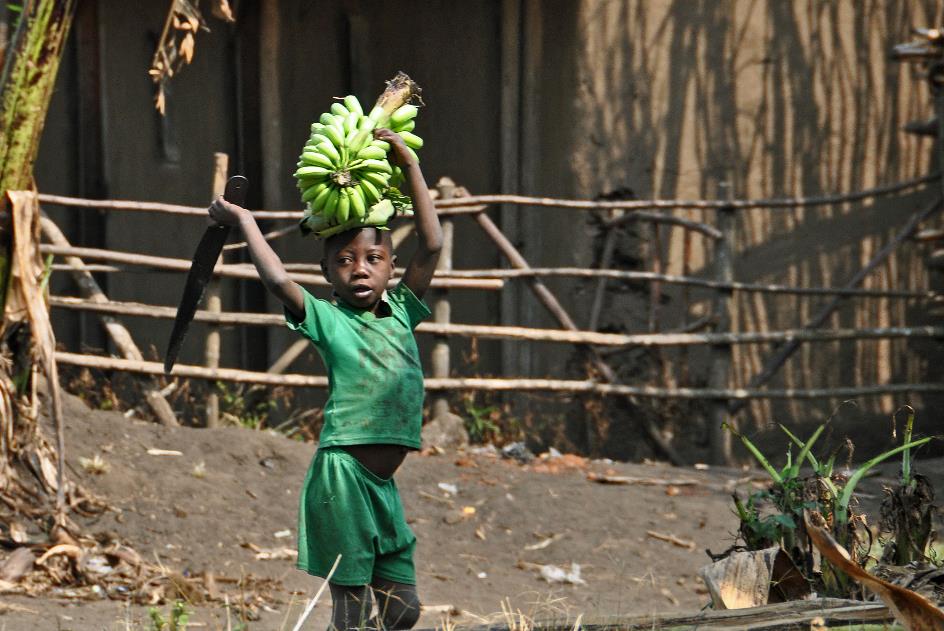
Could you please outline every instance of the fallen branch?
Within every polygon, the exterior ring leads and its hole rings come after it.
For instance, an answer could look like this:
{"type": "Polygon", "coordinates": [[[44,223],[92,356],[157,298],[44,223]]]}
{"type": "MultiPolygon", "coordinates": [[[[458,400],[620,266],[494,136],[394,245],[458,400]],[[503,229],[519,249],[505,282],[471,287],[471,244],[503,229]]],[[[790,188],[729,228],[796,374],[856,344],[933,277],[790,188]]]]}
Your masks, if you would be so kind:
{"type": "Polygon", "coordinates": [[[689,550],[694,550],[696,546],[695,541],[682,539],[674,535],[647,530],[647,535],[651,538],[667,542],[679,547],[689,550]]]}

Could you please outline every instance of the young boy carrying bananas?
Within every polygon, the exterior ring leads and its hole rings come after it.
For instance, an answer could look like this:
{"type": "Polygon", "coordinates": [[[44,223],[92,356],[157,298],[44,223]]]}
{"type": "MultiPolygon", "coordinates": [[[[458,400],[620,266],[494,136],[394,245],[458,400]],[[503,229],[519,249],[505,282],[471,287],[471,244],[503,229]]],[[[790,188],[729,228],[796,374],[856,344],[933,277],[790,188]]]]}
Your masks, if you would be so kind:
{"type": "Polygon", "coordinates": [[[389,159],[401,168],[410,187],[419,245],[396,288],[384,292],[394,273],[396,261],[388,231],[379,227],[358,227],[326,238],[321,268],[334,290],[335,302],[317,299],[289,278],[281,262],[264,238],[250,211],[217,198],[208,211],[217,223],[240,227],[264,286],[283,303],[287,326],[311,340],[326,364],[330,383],[319,446],[304,481],[300,499],[297,567],[313,575],[326,577],[338,554],[343,555],[329,585],[333,600],[332,626],[340,631],[357,628],[409,629],[417,622],[420,610],[413,558],[416,539],[405,520],[402,505],[393,476],[409,451],[419,449],[424,391],[422,370],[412,330],[431,312],[421,300],[434,273],[442,244],[442,230],[420,168],[397,133],[378,128],[373,136],[390,144],[389,159]],[[369,619],[374,596],[380,619],[369,619]]]}

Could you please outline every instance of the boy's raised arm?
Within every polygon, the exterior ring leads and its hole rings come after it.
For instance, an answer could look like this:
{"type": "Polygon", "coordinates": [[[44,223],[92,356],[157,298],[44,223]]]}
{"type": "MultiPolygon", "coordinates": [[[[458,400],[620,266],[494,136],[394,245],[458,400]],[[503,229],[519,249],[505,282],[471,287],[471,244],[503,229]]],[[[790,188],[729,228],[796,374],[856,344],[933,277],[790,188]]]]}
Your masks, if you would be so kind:
{"type": "Polygon", "coordinates": [[[217,223],[239,227],[247,244],[250,255],[264,285],[285,307],[296,319],[303,320],[305,316],[304,296],[300,286],[290,279],[281,261],[264,237],[250,212],[246,209],[229,203],[219,196],[209,207],[209,214],[217,223]]]}
{"type": "Polygon", "coordinates": [[[390,155],[405,173],[413,203],[415,225],[418,238],[418,247],[408,264],[401,281],[420,299],[424,295],[435,272],[443,240],[442,229],[426,183],[418,164],[409,153],[403,140],[399,135],[387,129],[378,129],[375,133],[375,137],[390,143],[390,155]]]}

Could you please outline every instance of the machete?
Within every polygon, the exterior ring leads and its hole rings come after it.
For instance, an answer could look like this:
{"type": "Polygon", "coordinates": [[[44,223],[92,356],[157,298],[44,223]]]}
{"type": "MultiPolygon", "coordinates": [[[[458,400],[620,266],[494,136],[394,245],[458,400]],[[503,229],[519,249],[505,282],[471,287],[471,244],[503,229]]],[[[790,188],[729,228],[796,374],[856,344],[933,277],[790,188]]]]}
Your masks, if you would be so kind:
{"type": "MultiPolygon", "coordinates": [[[[184,338],[190,323],[202,298],[225,243],[231,231],[231,227],[214,223],[206,229],[197,247],[186,281],[165,356],[164,365],[165,374],[169,374],[174,366],[184,338]]],[[[244,176],[237,175],[228,179],[223,198],[233,204],[244,206],[249,182],[244,176]]]]}

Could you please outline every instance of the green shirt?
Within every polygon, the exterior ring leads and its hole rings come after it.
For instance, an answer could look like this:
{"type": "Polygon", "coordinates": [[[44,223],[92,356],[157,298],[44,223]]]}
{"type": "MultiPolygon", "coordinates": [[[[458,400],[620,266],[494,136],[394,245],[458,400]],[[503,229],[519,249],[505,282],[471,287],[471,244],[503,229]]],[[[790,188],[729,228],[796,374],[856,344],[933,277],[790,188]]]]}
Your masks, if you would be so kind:
{"type": "Polygon", "coordinates": [[[305,318],[301,321],[296,320],[289,311],[285,311],[286,324],[312,341],[327,367],[329,386],[329,397],[324,410],[324,422],[319,441],[320,447],[368,444],[396,444],[419,449],[424,393],[422,368],[413,331],[417,324],[431,313],[429,308],[402,282],[386,294],[390,315],[379,317],[368,311],[362,311],[339,302],[335,304],[316,298],[304,289],[305,318]]]}

